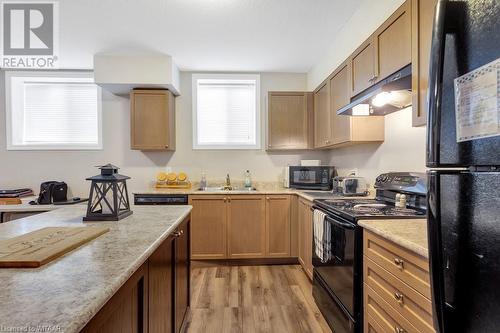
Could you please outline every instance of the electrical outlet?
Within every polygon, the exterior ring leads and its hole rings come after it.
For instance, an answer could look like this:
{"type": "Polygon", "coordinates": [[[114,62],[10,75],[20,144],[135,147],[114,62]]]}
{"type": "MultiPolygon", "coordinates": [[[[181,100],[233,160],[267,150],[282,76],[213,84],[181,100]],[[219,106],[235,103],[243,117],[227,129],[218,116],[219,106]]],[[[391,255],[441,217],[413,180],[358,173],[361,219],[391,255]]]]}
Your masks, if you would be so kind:
{"type": "Polygon", "coordinates": [[[357,176],[358,174],[358,169],[356,168],[352,169],[350,169],[348,173],[351,177],[351,175],[353,176],[357,176]]]}

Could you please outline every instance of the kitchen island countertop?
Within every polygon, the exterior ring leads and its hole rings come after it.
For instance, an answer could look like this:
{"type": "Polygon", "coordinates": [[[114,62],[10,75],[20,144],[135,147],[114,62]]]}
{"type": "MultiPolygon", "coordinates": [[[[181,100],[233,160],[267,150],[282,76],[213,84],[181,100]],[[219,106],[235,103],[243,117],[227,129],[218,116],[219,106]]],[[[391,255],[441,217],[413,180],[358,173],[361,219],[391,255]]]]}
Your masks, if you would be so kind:
{"type": "Polygon", "coordinates": [[[79,332],[101,308],[148,258],[154,251],[175,229],[191,211],[192,206],[132,206],[133,215],[117,222],[83,222],[82,218],[86,211],[86,205],[75,205],[36,215],[0,225],[0,240],[12,238],[44,227],[109,226],[110,231],[55,260],[38,268],[0,268],[0,279],[2,286],[0,293],[0,332],[35,331],[54,332],[79,332]]]}

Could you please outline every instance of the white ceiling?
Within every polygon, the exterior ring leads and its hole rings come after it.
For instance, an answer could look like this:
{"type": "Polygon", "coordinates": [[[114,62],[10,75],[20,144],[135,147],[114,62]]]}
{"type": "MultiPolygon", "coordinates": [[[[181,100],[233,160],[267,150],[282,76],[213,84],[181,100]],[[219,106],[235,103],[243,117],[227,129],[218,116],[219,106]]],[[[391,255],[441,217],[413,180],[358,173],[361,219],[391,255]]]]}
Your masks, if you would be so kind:
{"type": "Polygon", "coordinates": [[[91,68],[93,55],[100,52],[121,53],[143,53],[158,52],[170,54],[182,70],[307,72],[325,53],[336,35],[363,0],[83,0],[60,0],[60,68],[91,68]]]}

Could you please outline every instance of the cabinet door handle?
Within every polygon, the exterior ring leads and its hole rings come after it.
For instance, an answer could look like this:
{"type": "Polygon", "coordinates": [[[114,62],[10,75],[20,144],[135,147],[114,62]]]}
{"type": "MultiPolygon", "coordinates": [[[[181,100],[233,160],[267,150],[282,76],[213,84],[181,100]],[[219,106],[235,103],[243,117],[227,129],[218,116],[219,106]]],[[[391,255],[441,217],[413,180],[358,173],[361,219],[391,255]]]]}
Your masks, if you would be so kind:
{"type": "Polygon", "coordinates": [[[230,203],[231,202],[231,198],[229,198],[226,200],[230,203]]]}
{"type": "Polygon", "coordinates": [[[266,197],[266,200],[270,200],[270,197],[266,197]]]}
{"type": "Polygon", "coordinates": [[[223,199],[224,202],[227,202],[227,198],[225,196],[223,199]]]}
{"type": "Polygon", "coordinates": [[[404,267],[404,261],[402,259],[398,258],[394,258],[394,264],[400,268],[401,269],[405,268],[404,267]]]}
{"type": "Polygon", "coordinates": [[[408,332],[404,329],[398,326],[394,326],[396,327],[394,329],[395,333],[406,333],[408,332]]]}
{"type": "Polygon", "coordinates": [[[169,145],[165,145],[165,148],[169,148],[169,145]]]}
{"type": "Polygon", "coordinates": [[[175,231],[173,234],[173,236],[177,238],[181,236],[181,233],[179,231],[175,231]]]}
{"type": "Polygon", "coordinates": [[[394,293],[394,298],[399,302],[397,303],[403,304],[404,298],[404,297],[401,293],[397,292],[394,293]]]}

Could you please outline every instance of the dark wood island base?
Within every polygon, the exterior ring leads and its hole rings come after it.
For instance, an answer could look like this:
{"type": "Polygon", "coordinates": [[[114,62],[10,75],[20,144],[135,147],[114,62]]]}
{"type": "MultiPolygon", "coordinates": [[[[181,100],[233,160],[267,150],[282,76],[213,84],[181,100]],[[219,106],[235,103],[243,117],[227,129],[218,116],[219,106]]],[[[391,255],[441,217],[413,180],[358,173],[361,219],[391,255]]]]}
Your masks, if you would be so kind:
{"type": "Polygon", "coordinates": [[[190,304],[190,216],[188,216],[176,229],[155,251],[148,259],[125,283],[84,328],[81,332],[90,333],[102,332],[110,333],[117,332],[144,333],[163,332],[161,333],[180,332],[190,304]]]}

